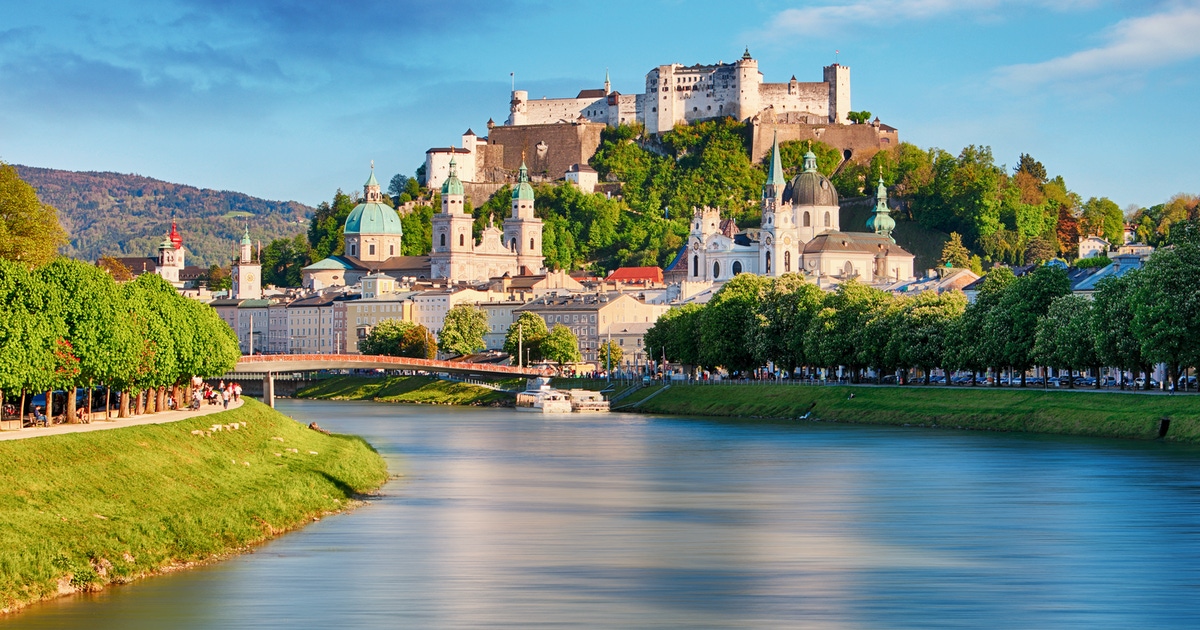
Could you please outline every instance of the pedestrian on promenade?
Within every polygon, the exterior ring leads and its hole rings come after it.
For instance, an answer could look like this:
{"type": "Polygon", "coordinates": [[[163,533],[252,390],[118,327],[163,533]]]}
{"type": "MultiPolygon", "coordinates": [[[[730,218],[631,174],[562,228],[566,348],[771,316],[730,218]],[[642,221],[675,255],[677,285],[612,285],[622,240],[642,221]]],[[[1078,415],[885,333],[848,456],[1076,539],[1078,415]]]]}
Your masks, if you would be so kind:
{"type": "Polygon", "coordinates": [[[231,395],[229,388],[224,388],[221,393],[221,399],[223,403],[224,408],[228,409],[229,404],[231,395]]]}
{"type": "Polygon", "coordinates": [[[200,388],[194,388],[192,398],[192,410],[200,410],[201,404],[202,394],[200,388]]]}
{"type": "Polygon", "coordinates": [[[234,382],[232,385],[233,393],[233,397],[235,402],[240,401],[240,397],[242,392],[242,386],[238,383],[234,382]]]}

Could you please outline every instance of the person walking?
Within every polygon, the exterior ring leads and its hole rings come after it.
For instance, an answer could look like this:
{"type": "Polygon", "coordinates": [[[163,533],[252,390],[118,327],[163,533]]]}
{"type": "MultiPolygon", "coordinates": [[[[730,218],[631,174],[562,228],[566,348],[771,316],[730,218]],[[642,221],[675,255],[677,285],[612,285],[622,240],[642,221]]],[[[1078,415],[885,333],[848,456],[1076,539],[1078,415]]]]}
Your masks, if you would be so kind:
{"type": "Polygon", "coordinates": [[[223,403],[224,409],[228,409],[231,396],[230,389],[232,388],[224,388],[221,393],[221,398],[223,403]]]}
{"type": "Polygon", "coordinates": [[[238,383],[233,383],[234,399],[235,402],[240,402],[240,398],[242,391],[242,386],[238,383]]]}

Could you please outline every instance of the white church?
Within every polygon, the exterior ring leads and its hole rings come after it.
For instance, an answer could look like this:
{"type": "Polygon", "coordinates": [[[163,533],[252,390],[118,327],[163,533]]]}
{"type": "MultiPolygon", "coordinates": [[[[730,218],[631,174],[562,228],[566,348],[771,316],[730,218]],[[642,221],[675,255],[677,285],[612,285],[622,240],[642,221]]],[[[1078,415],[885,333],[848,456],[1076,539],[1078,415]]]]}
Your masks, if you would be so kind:
{"type": "Polygon", "coordinates": [[[834,283],[855,278],[871,284],[912,279],[914,256],[897,245],[891,235],[896,223],[889,215],[886,188],[880,180],[875,211],[867,225],[873,232],[841,232],[838,196],[833,184],[817,171],[816,155],[810,151],[805,156],[803,172],[788,181],[784,177],[777,140],[773,144],[767,180],[762,194],[762,225],[757,234],[740,232],[733,220],[721,220],[718,209],[701,208],[694,213],[686,254],[688,261],[687,282],[720,283],[744,272],[774,277],[789,273],[802,273],[816,281],[834,283]]]}

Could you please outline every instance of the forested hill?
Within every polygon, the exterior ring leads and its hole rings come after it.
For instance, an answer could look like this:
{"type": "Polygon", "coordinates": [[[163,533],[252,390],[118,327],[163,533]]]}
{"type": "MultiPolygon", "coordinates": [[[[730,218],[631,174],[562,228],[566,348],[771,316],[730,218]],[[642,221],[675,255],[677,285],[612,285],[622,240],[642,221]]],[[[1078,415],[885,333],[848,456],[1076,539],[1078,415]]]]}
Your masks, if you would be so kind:
{"type": "Polygon", "coordinates": [[[230,191],[220,191],[170,183],[137,175],[106,172],[77,172],[15,165],[20,177],[36,189],[40,200],[58,209],[60,220],[71,241],[64,253],[71,257],[94,262],[102,253],[118,256],[157,256],[157,246],[168,234],[173,213],[188,252],[187,265],[227,264],[248,222],[252,238],[267,243],[274,239],[304,233],[314,209],[293,201],[270,201],[230,191]]]}

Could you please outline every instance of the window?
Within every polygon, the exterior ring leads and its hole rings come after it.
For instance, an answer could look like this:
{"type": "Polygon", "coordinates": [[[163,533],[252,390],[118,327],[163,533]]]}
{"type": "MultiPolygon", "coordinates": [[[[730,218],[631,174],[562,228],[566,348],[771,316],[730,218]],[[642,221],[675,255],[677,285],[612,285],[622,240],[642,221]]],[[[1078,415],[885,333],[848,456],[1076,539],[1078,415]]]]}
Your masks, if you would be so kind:
{"type": "Polygon", "coordinates": [[[446,236],[444,233],[440,235],[440,246],[445,248],[446,244],[446,236]]]}
{"type": "Polygon", "coordinates": [[[395,254],[394,248],[394,244],[390,245],[389,246],[389,256],[394,256],[395,254]]]}
{"type": "Polygon", "coordinates": [[[770,275],[771,271],[771,254],[768,250],[765,255],[765,273],[770,275]]]}
{"type": "Polygon", "coordinates": [[[790,251],[784,251],[784,272],[786,273],[790,272],[790,251]]]}
{"type": "Polygon", "coordinates": [[[803,226],[808,227],[811,225],[810,214],[808,211],[805,211],[803,215],[803,226]]]}
{"type": "Polygon", "coordinates": [[[693,271],[693,276],[698,278],[699,272],[699,266],[698,255],[694,255],[692,263],[693,271]]]}
{"type": "Polygon", "coordinates": [[[720,266],[719,261],[714,262],[713,269],[713,279],[719,278],[720,274],[720,266]]]}
{"type": "Polygon", "coordinates": [[[535,242],[533,238],[531,238],[530,241],[530,249],[531,251],[535,250],[535,242]]]}
{"type": "Polygon", "coordinates": [[[356,250],[356,246],[355,244],[351,244],[351,250],[350,254],[353,256],[357,256],[356,250]]]}
{"type": "Polygon", "coordinates": [[[514,239],[511,239],[510,249],[515,252],[515,250],[516,252],[518,247],[516,238],[512,238],[514,239]]]}
{"type": "Polygon", "coordinates": [[[460,234],[460,240],[459,238],[460,243],[460,247],[464,246],[465,244],[465,236],[464,234],[460,234]]]}
{"type": "Polygon", "coordinates": [[[375,255],[375,245],[370,243],[369,248],[369,255],[375,255]]]}
{"type": "Polygon", "coordinates": [[[829,212],[826,212],[824,216],[824,226],[826,227],[830,227],[831,225],[831,216],[829,212]]]}
{"type": "Polygon", "coordinates": [[[740,261],[734,261],[732,268],[732,272],[735,276],[742,273],[742,265],[740,261]]]}

